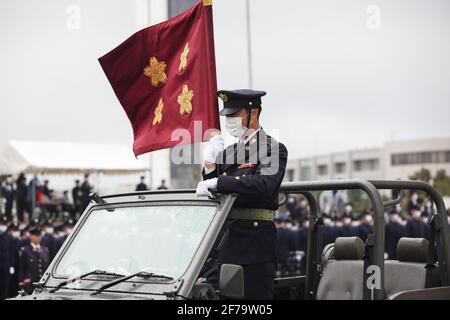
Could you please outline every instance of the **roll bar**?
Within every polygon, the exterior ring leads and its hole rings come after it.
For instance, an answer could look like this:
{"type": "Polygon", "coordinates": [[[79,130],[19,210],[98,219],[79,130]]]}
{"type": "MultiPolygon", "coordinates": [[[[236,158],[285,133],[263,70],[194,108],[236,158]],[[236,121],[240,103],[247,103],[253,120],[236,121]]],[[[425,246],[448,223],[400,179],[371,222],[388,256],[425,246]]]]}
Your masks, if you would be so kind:
{"type": "Polygon", "coordinates": [[[435,218],[435,226],[439,231],[443,254],[443,266],[439,266],[445,270],[444,281],[443,285],[450,286],[450,266],[449,262],[450,256],[450,250],[449,243],[450,245],[449,230],[447,220],[447,213],[445,205],[441,195],[439,193],[434,187],[427,183],[422,181],[410,181],[390,180],[392,181],[384,180],[371,180],[370,182],[378,189],[393,189],[420,190],[428,194],[436,205],[437,211],[435,218]]]}
{"type": "Polygon", "coordinates": [[[435,228],[439,230],[440,240],[442,244],[443,255],[443,259],[441,268],[445,269],[443,285],[450,286],[450,244],[449,231],[447,225],[447,214],[445,205],[441,196],[437,190],[429,184],[421,181],[377,180],[369,180],[350,179],[348,180],[340,180],[293,182],[286,182],[281,185],[280,192],[295,194],[301,194],[306,197],[310,207],[310,213],[308,239],[305,291],[305,299],[311,299],[313,294],[312,289],[313,280],[311,276],[314,265],[314,260],[313,253],[315,246],[315,241],[316,231],[315,224],[316,220],[319,216],[319,208],[316,198],[311,192],[314,191],[337,190],[362,190],[366,192],[372,204],[374,212],[374,239],[375,250],[373,260],[373,264],[378,266],[380,273],[380,288],[374,290],[373,298],[377,300],[386,299],[384,287],[384,264],[385,232],[384,207],[392,206],[401,202],[403,195],[401,190],[420,190],[430,195],[437,208],[437,212],[434,217],[435,228]],[[383,203],[379,189],[398,189],[400,192],[398,198],[383,203]]]}
{"type": "MultiPolygon", "coordinates": [[[[312,243],[315,235],[314,222],[318,215],[318,207],[316,199],[310,192],[313,191],[336,190],[362,190],[366,192],[372,204],[374,212],[374,216],[375,250],[373,260],[373,264],[379,268],[380,272],[380,287],[375,289],[373,296],[375,300],[380,300],[385,299],[384,278],[384,265],[385,231],[384,227],[385,223],[384,218],[384,206],[380,194],[374,185],[368,181],[356,179],[350,179],[348,180],[308,181],[302,182],[286,182],[281,185],[280,192],[303,194],[306,196],[310,204],[310,223],[308,235],[308,255],[312,255],[312,243]]],[[[307,269],[305,289],[305,298],[311,298],[310,294],[312,286],[311,271],[314,266],[312,257],[307,256],[307,269]]]]}

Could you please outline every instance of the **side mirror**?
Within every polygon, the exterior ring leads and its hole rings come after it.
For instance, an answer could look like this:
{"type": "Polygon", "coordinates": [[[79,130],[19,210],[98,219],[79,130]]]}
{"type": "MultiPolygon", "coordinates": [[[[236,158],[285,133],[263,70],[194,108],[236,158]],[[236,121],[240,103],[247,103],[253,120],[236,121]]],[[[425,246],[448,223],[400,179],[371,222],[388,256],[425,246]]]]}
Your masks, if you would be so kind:
{"type": "Polygon", "coordinates": [[[225,298],[234,299],[244,299],[244,274],[243,267],[239,265],[223,264],[220,271],[220,282],[219,280],[220,295],[225,298]]]}

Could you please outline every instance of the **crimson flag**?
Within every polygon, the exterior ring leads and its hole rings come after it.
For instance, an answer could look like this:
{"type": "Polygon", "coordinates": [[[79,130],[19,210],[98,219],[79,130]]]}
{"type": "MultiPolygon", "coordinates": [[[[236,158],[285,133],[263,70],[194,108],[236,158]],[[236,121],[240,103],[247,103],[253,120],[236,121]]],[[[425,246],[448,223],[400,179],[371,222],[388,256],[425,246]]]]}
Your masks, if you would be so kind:
{"type": "Polygon", "coordinates": [[[116,95],[124,109],[132,125],[134,136],[133,150],[136,156],[151,151],[172,147],[179,144],[194,143],[204,141],[203,134],[208,129],[220,129],[216,92],[217,90],[211,0],[203,0],[183,13],[159,24],[146,28],[134,34],[117,47],[98,59],[116,95]],[[175,129],[185,129],[190,135],[190,140],[180,141],[171,137],[175,129]],[[194,122],[198,126],[201,120],[201,134],[194,129],[194,122]]]}

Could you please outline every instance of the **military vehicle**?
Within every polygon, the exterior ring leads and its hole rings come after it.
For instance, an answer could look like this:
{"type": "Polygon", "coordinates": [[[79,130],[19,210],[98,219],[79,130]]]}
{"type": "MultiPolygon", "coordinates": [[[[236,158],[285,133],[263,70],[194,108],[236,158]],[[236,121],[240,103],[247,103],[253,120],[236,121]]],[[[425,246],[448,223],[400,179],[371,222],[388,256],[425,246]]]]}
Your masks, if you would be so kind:
{"type": "MultiPolygon", "coordinates": [[[[288,194],[303,194],[309,202],[310,211],[305,275],[276,279],[276,289],[288,290],[290,299],[363,299],[372,300],[393,299],[450,299],[449,273],[450,246],[446,207],[439,193],[428,184],[416,181],[385,181],[339,180],[338,181],[288,182],[283,184],[280,191],[280,206],[284,204],[288,194]],[[338,238],[335,243],[323,247],[323,221],[319,214],[316,192],[326,190],[351,190],[362,189],[370,200],[374,214],[374,233],[369,236],[365,244],[358,238],[338,238]],[[385,260],[384,254],[385,208],[400,203],[402,192],[398,192],[399,197],[383,203],[380,193],[381,189],[408,190],[412,189],[423,191],[431,196],[437,210],[430,223],[432,233],[430,240],[405,238],[400,240],[398,249],[399,260],[385,260]]],[[[92,195],[91,202],[77,223],[71,235],[66,241],[35,288],[33,294],[19,296],[15,299],[47,300],[74,299],[200,299],[241,299],[243,295],[243,268],[238,265],[222,265],[220,269],[220,281],[218,291],[209,284],[198,282],[199,274],[214,245],[222,236],[221,230],[237,195],[216,195],[216,199],[196,198],[194,190],[162,190],[106,196],[92,195]]]]}

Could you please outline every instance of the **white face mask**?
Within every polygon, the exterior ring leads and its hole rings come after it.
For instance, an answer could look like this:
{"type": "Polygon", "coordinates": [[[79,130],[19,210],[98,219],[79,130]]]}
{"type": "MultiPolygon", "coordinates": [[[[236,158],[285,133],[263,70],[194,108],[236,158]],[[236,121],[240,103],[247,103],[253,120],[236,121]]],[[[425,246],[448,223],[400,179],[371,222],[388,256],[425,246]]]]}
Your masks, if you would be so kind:
{"type": "Polygon", "coordinates": [[[225,119],[225,123],[227,131],[234,137],[239,138],[240,138],[245,134],[248,129],[247,128],[242,126],[242,119],[243,119],[249,115],[248,113],[244,118],[238,117],[233,117],[227,116],[225,119]]]}
{"type": "Polygon", "coordinates": [[[8,227],[5,225],[1,225],[0,228],[0,233],[4,233],[6,231],[8,227]]]}

